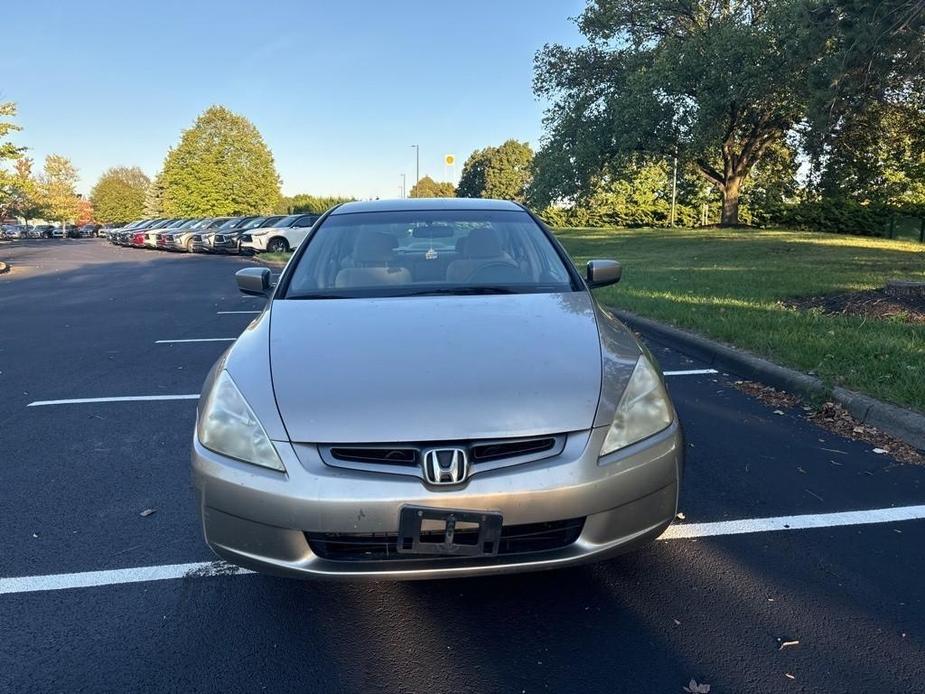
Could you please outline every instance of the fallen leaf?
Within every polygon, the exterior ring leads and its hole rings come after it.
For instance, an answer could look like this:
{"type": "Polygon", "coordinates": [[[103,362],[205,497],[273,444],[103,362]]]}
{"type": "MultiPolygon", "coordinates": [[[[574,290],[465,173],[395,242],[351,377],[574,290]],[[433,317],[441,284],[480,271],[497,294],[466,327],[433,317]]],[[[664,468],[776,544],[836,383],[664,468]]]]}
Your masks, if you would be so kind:
{"type": "Polygon", "coordinates": [[[874,448],[872,452],[876,454],[883,454],[888,453],[888,450],[883,448],[874,448]]]}
{"type": "Polygon", "coordinates": [[[683,512],[679,512],[678,514],[677,512],[676,518],[680,520],[685,520],[686,517],[684,513],[683,512]]]}
{"type": "Polygon", "coordinates": [[[776,415],[783,416],[785,413],[783,411],[779,410],[774,410],[773,414],[774,413],[776,415]]]}
{"type": "Polygon", "coordinates": [[[148,517],[156,512],[156,509],[149,508],[144,510],[140,513],[140,516],[144,517],[148,517]]]}
{"type": "Polygon", "coordinates": [[[692,694],[709,694],[712,685],[704,683],[697,683],[695,679],[691,679],[687,687],[683,687],[683,691],[692,694]]]}
{"type": "Polygon", "coordinates": [[[785,648],[793,646],[799,645],[800,641],[798,640],[792,640],[788,641],[784,641],[780,643],[779,650],[783,650],[785,648]]]}
{"type": "Polygon", "coordinates": [[[796,679],[794,675],[790,673],[785,673],[785,676],[790,679],[793,680],[795,680],[796,679]]]}

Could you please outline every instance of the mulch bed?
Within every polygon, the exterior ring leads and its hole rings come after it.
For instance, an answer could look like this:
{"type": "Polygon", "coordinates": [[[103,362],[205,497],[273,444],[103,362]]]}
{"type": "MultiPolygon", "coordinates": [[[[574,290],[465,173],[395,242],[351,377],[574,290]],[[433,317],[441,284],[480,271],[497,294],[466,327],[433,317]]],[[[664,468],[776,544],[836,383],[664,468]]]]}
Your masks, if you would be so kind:
{"type": "Polygon", "coordinates": [[[882,289],[849,293],[800,298],[780,302],[783,306],[799,310],[817,309],[827,315],[843,315],[860,316],[874,319],[893,320],[906,323],[921,324],[925,323],[925,296],[895,296],[888,294],[882,289]]]}

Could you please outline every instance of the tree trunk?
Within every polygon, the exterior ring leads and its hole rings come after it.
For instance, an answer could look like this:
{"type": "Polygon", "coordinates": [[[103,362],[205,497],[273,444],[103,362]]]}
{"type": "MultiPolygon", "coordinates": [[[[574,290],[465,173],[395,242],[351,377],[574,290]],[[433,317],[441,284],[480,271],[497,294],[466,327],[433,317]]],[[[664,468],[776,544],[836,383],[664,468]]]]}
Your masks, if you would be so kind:
{"type": "Polygon", "coordinates": [[[734,226],[739,224],[739,205],[740,187],[742,182],[742,178],[734,176],[727,179],[721,190],[723,200],[720,226],[734,226]]]}

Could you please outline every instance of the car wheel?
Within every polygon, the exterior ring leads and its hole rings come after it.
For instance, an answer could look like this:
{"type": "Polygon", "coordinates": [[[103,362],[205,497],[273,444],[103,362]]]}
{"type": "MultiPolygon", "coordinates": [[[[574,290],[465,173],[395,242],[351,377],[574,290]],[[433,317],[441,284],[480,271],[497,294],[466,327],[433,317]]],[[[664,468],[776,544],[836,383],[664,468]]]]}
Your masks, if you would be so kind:
{"type": "Polygon", "coordinates": [[[268,252],[275,253],[279,253],[286,252],[290,249],[288,243],[285,239],[279,238],[274,238],[268,242],[267,247],[268,252]]]}

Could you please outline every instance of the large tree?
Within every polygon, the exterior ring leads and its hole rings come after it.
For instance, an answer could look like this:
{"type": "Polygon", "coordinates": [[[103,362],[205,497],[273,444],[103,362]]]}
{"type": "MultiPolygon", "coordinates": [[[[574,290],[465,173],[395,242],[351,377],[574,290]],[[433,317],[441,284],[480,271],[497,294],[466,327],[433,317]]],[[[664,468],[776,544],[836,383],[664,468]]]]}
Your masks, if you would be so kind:
{"type": "Polygon", "coordinates": [[[163,172],[158,172],[148,186],[146,192],[143,204],[143,216],[149,218],[154,218],[164,216],[164,189],[163,172]]]}
{"type": "Polygon", "coordinates": [[[455,194],[459,197],[504,199],[519,201],[523,201],[531,178],[533,152],[527,143],[511,139],[496,147],[490,146],[472,153],[463,165],[460,181],[455,194]]]}
{"type": "Polygon", "coordinates": [[[202,113],[191,128],[183,132],[179,144],[167,154],[163,169],[163,210],[166,215],[197,216],[268,213],[273,210],[280,197],[280,181],[275,168],[273,157],[258,130],[250,121],[222,106],[212,106],[202,113]]]}
{"type": "Polygon", "coordinates": [[[16,105],[11,102],[1,102],[0,107],[0,218],[8,214],[14,203],[14,196],[16,192],[15,183],[15,175],[7,167],[7,162],[14,161],[20,158],[25,148],[17,146],[8,139],[11,133],[21,130],[20,126],[7,119],[16,116],[16,105]]]}
{"type": "Polygon", "coordinates": [[[778,142],[806,113],[808,72],[821,50],[808,8],[814,3],[802,0],[592,0],[576,22],[589,43],[574,49],[548,44],[535,58],[535,93],[550,100],[543,160],[558,167],[557,183],[548,192],[560,198],[575,198],[594,177],[614,172],[640,156],[663,160],[677,155],[683,164],[688,161],[722,195],[722,223],[738,224],[741,185],[772,143],[778,142]]]}
{"type": "Polygon", "coordinates": [[[23,156],[15,161],[13,173],[9,176],[9,187],[6,207],[0,211],[3,214],[9,213],[24,219],[27,226],[31,220],[44,216],[46,210],[46,205],[40,184],[34,175],[32,170],[33,162],[31,158],[23,156]]]}
{"type": "Polygon", "coordinates": [[[115,167],[109,169],[102,174],[90,193],[95,216],[98,221],[106,223],[127,222],[143,216],[145,199],[151,180],[137,167],[115,167]]]}
{"type": "Polygon", "coordinates": [[[53,154],[46,157],[41,185],[43,197],[47,205],[48,212],[51,218],[61,222],[63,227],[76,219],[80,210],[79,197],[76,191],[76,184],[78,180],[77,170],[68,158],[53,154]]]}
{"type": "Polygon", "coordinates": [[[428,176],[424,176],[412,187],[409,193],[409,197],[414,198],[433,198],[456,197],[456,188],[449,182],[439,182],[428,176]]]}

